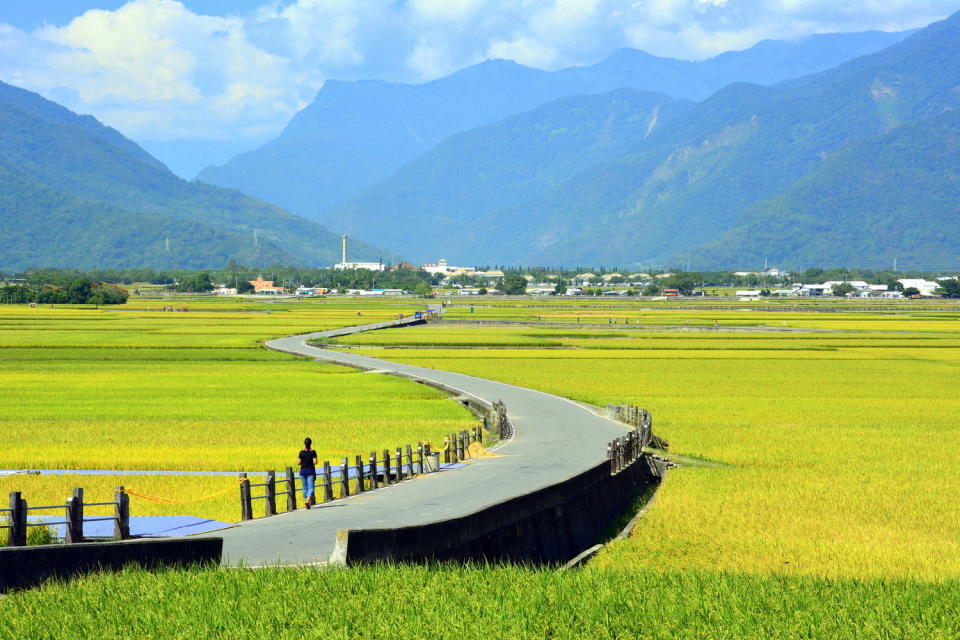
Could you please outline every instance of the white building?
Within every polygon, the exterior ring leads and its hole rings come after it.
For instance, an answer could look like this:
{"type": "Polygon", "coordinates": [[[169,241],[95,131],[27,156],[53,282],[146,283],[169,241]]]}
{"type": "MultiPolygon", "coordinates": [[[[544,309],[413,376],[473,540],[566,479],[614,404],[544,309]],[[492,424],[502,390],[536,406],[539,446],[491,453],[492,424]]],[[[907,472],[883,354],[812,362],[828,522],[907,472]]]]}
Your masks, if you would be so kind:
{"type": "Polygon", "coordinates": [[[422,265],[422,269],[431,274],[448,275],[475,274],[475,267],[463,267],[451,266],[445,258],[440,258],[437,263],[430,263],[422,265]]]}
{"type": "Polygon", "coordinates": [[[341,235],[342,247],[341,262],[334,265],[334,269],[342,270],[363,269],[374,271],[384,271],[384,266],[382,262],[349,262],[347,259],[347,235],[341,235]]]}
{"type": "Polygon", "coordinates": [[[372,271],[384,271],[384,266],[382,262],[341,262],[334,265],[333,269],[343,270],[360,269],[364,269],[372,271]]]}
{"type": "Polygon", "coordinates": [[[904,289],[911,288],[916,288],[923,296],[928,297],[933,295],[935,290],[939,287],[939,283],[928,281],[924,279],[899,279],[898,282],[902,285],[904,289]]]}

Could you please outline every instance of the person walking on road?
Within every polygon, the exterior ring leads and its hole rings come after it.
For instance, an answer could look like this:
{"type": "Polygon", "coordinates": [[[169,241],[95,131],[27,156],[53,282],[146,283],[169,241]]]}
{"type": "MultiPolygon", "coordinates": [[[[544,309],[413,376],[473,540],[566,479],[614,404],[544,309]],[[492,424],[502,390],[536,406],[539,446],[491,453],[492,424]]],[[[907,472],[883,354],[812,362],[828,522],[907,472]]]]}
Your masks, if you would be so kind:
{"type": "Polygon", "coordinates": [[[317,456],[316,452],[312,448],[312,440],[308,436],[304,441],[304,449],[300,451],[298,459],[305,507],[309,510],[315,501],[314,493],[316,473],[317,456]]]}

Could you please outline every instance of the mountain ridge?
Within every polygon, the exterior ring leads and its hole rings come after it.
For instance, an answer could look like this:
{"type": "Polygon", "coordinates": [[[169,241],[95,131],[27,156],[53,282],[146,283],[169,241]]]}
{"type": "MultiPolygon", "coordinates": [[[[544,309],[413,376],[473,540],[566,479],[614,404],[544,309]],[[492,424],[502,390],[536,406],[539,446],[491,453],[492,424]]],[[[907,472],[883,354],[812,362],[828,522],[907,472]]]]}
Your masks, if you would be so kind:
{"type": "MultiPolygon", "coordinates": [[[[147,266],[144,256],[157,261],[156,267],[219,267],[230,257],[256,267],[280,261],[297,264],[330,264],[338,258],[339,237],[319,225],[240,193],[178,178],[138,146],[90,117],[80,116],[40,96],[8,85],[0,85],[0,185],[3,197],[1,203],[7,241],[0,251],[0,269],[15,270],[33,266],[73,266],[64,261],[70,256],[87,267],[132,265],[147,266]],[[85,253],[83,247],[89,244],[102,249],[98,252],[85,253]]],[[[362,257],[394,257],[357,241],[352,247],[362,257]]]]}
{"type": "MultiPolygon", "coordinates": [[[[690,249],[708,243],[741,224],[741,217],[761,202],[775,197],[849,145],[960,105],[960,31],[957,16],[916,32],[885,50],[849,61],[834,69],[769,87],[746,83],[732,83],[640,140],[618,157],[604,159],[538,192],[536,200],[515,200],[480,211],[473,222],[465,222],[452,237],[432,236],[430,221],[418,218],[418,210],[430,210],[430,204],[404,200],[419,187],[415,181],[398,181],[412,165],[332,211],[333,219],[349,227],[351,221],[390,214],[404,221],[404,232],[413,244],[404,247],[412,255],[423,255],[434,241],[441,243],[445,257],[455,260],[502,264],[648,264],[680,259],[707,267],[690,249]],[[363,199],[383,188],[389,184],[402,206],[383,212],[362,204],[363,199]]],[[[422,175],[470,170],[470,160],[451,160],[446,167],[419,167],[422,175]]],[[[770,250],[770,254],[788,258],[786,252],[770,250]]],[[[508,157],[511,148],[505,145],[499,154],[508,157]]],[[[391,199],[381,197],[378,208],[391,199]]],[[[448,150],[447,159],[459,156],[448,150]]],[[[427,153],[418,162],[434,157],[427,153]]]]}
{"type": "Polygon", "coordinates": [[[762,70],[764,79],[783,70],[788,60],[809,48],[825,49],[823,42],[834,43],[833,56],[800,55],[816,68],[805,68],[806,72],[825,67],[869,48],[863,41],[872,40],[876,49],[905,37],[898,33],[870,32],[863,34],[833,34],[833,39],[786,43],[778,57],[751,49],[733,53],[711,65],[659,57],[633,50],[620,50],[597,64],[545,72],[500,59],[488,61],[421,85],[368,81],[328,81],[311,104],[293,117],[284,132],[257,149],[236,156],[222,166],[205,168],[196,178],[209,183],[242,190],[301,215],[327,223],[324,212],[384,178],[447,137],[531,109],[563,97],[605,93],[622,87],[661,92],[677,99],[702,100],[728,82],[729,68],[740,62],[748,79],[762,70]],[[856,41],[856,47],[839,47],[846,40],[856,41]]]}

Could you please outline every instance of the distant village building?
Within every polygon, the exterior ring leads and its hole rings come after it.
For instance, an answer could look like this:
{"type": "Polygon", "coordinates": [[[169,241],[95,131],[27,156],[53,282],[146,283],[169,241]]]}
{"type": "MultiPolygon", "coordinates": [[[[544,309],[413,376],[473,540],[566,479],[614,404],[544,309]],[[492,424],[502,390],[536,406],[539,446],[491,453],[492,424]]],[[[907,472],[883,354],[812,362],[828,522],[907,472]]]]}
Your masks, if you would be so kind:
{"type": "Polygon", "coordinates": [[[285,289],[282,287],[275,287],[273,281],[267,281],[262,278],[262,276],[258,276],[257,279],[247,282],[253,286],[255,294],[276,295],[285,293],[285,289]]]}
{"type": "Polygon", "coordinates": [[[475,274],[476,271],[474,267],[463,267],[451,266],[445,258],[440,258],[437,263],[430,263],[422,265],[422,269],[428,273],[447,276],[448,275],[475,274]]]}
{"type": "Polygon", "coordinates": [[[765,276],[777,278],[787,275],[787,272],[781,270],[776,267],[771,267],[761,271],[737,271],[733,273],[734,276],[743,277],[756,276],[761,277],[765,276]]]}
{"type": "Polygon", "coordinates": [[[385,268],[382,262],[341,262],[334,265],[333,269],[341,270],[364,269],[372,271],[384,271],[385,268]]]}
{"type": "Polygon", "coordinates": [[[936,289],[939,288],[939,283],[928,281],[924,279],[899,279],[898,282],[902,285],[904,289],[915,288],[919,291],[921,296],[928,297],[933,296],[936,289]]]}
{"type": "Polygon", "coordinates": [[[503,278],[505,274],[502,270],[489,270],[487,271],[474,271],[471,275],[478,277],[490,279],[494,279],[503,278]]]}
{"type": "Polygon", "coordinates": [[[301,287],[296,288],[295,294],[299,296],[307,297],[325,295],[331,291],[327,288],[321,287],[301,287]]]}
{"type": "Polygon", "coordinates": [[[334,269],[341,270],[346,270],[363,269],[373,271],[384,271],[385,269],[382,262],[348,262],[347,257],[347,235],[341,235],[342,245],[342,250],[341,261],[333,266],[334,269]]]}

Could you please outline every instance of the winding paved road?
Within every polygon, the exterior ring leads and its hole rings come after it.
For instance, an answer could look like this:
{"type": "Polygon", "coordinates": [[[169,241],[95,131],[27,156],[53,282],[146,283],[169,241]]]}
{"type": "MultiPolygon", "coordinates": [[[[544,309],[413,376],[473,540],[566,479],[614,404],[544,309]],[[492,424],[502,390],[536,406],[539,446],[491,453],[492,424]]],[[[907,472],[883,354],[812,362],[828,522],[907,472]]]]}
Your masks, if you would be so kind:
{"type": "MultiPolygon", "coordinates": [[[[385,372],[393,372],[455,388],[491,402],[503,399],[517,435],[496,450],[502,457],[476,459],[463,468],[444,471],[319,506],[242,523],[210,534],[224,538],[224,564],[252,566],[326,563],[335,545],[337,529],[361,529],[408,526],[466,515],[498,502],[560,482],[605,460],[607,443],[628,431],[626,426],[603,417],[567,399],[542,392],[465,375],[409,365],[393,363],[353,353],[327,350],[307,345],[307,340],[414,323],[404,320],[307,334],[268,341],[268,348],[331,362],[385,372]]],[[[292,453],[299,443],[291,443],[292,453]]],[[[255,511],[263,507],[258,501],[255,511]]]]}

